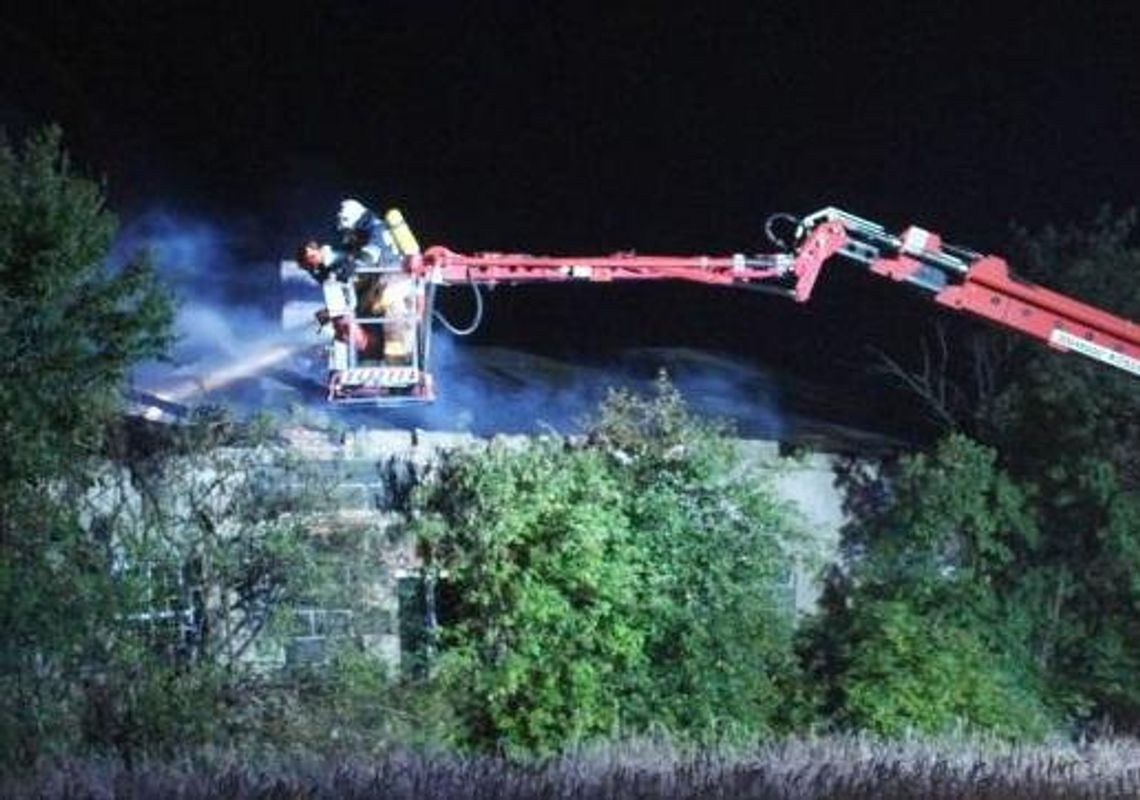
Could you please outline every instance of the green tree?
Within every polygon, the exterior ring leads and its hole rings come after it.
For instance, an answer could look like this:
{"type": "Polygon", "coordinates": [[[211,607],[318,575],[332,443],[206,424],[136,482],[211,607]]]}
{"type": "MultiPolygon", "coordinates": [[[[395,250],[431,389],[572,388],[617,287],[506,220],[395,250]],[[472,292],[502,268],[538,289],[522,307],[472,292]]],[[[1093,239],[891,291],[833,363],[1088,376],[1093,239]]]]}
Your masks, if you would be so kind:
{"type": "MultiPolygon", "coordinates": [[[[1140,628],[1132,611],[1140,601],[1140,420],[1140,395],[1133,375],[1081,357],[1036,347],[1025,350],[1000,399],[992,441],[1001,450],[1006,466],[1020,481],[1035,484],[1041,539],[1022,565],[1024,579],[1016,589],[1039,612],[1034,621],[1035,658],[1050,677],[1054,695],[1077,717],[1108,718],[1133,730],[1140,722],[1140,671],[1140,628]]],[[[1115,214],[1106,208],[1089,225],[1016,232],[1012,256],[1020,271],[1033,279],[1130,319],[1140,319],[1140,283],[1133,279],[1140,267],[1136,211],[1115,214]]]]}
{"type": "Polygon", "coordinates": [[[963,725],[1009,735],[1040,736],[1049,728],[1050,716],[1042,694],[1040,676],[1029,659],[1030,635],[1010,587],[1019,585],[1020,561],[1037,540],[1037,530],[1026,493],[996,466],[996,452],[959,435],[943,440],[931,453],[905,457],[891,481],[894,496],[888,506],[850,532],[848,545],[856,555],[848,566],[847,580],[809,630],[809,653],[815,673],[824,684],[829,713],[851,726],[893,735],[908,729],[938,732],[963,725]]]}
{"type": "Polygon", "coordinates": [[[135,360],[162,353],[170,335],[171,301],[142,259],[114,269],[106,262],[115,227],[98,184],[76,174],[62,148],[59,130],[47,129],[16,146],[0,141],[0,347],[6,355],[0,367],[0,596],[0,680],[1,752],[25,763],[36,756],[41,744],[68,735],[55,716],[74,702],[69,680],[95,644],[106,640],[114,602],[114,589],[108,582],[108,542],[82,529],[73,498],[83,491],[93,462],[101,453],[107,426],[119,405],[122,380],[135,360]]]}
{"type": "Polygon", "coordinates": [[[638,626],[636,566],[620,491],[600,453],[586,450],[565,451],[557,442],[538,441],[517,449],[495,443],[486,451],[455,456],[424,503],[441,516],[421,530],[433,539],[433,552],[462,596],[463,616],[451,632],[448,655],[442,665],[442,680],[452,685],[471,741],[547,751],[574,736],[587,737],[610,732],[620,721],[619,693],[629,674],[643,668],[643,633],[638,626]]]}
{"type": "Polygon", "coordinates": [[[676,391],[663,382],[650,400],[619,393],[610,398],[582,441],[573,444],[547,439],[455,454],[418,496],[418,531],[430,544],[435,566],[444,569],[462,599],[459,621],[449,630],[439,676],[451,688],[469,743],[548,752],[574,739],[661,726],[683,735],[701,737],[768,731],[790,718],[797,687],[791,642],[792,610],[780,595],[794,561],[789,541],[796,526],[789,510],[774,500],[763,478],[747,467],[723,431],[692,418],[676,391]]]}
{"type": "Polygon", "coordinates": [[[73,473],[85,467],[84,459],[99,453],[108,418],[119,408],[121,385],[130,367],[140,359],[161,354],[170,340],[171,301],[142,257],[114,269],[107,261],[117,222],[105,207],[101,186],[76,174],[62,148],[59,130],[49,129],[30,137],[20,149],[0,142],[0,322],[0,338],[7,354],[0,372],[0,432],[6,445],[0,453],[0,487],[20,495],[30,482],[73,473]]]}
{"type": "Polygon", "coordinates": [[[893,737],[915,731],[937,735],[961,727],[1022,739],[1042,737],[1050,731],[1053,722],[1032,682],[1024,682],[1011,658],[985,641],[984,632],[957,619],[961,610],[921,609],[907,599],[879,600],[859,598],[852,625],[850,662],[843,678],[846,699],[842,719],[851,727],[893,737]]]}
{"type": "MultiPolygon", "coordinates": [[[[968,431],[1000,453],[1002,465],[1019,485],[1032,487],[1038,535],[1033,545],[1019,549],[1016,571],[998,590],[1009,604],[1033,610],[1024,614],[1030,633],[1033,667],[1047,677],[1054,700],[1076,717],[1106,717],[1131,728],[1140,723],[1140,697],[1131,687],[1140,686],[1140,629],[1135,620],[1140,543],[1140,402],[1135,376],[1080,356],[1053,351],[1027,338],[991,327],[959,323],[937,351],[947,355],[931,369],[893,366],[893,371],[924,396],[945,429],[968,431]]],[[[1021,276],[1133,320],[1140,319],[1140,248],[1137,244],[1137,213],[1104,210],[1087,225],[1015,231],[1008,259],[1021,276]]]]}
{"type": "Polygon", "coordinates": [[[213,741],[259,735],[254,713],[266,688],[263,676],[249,665],[259,648],[272,652],[274,622],[317,583],[315,542],[308,529],[315,515],[327,509],[325,483],[316,471],[276,442],[267,419],[238,424],[220,409],[202,408],[185,424],[127,433],[116,442],[116,458],[103,465],[93,491],[86,492],[81,508],[93,523],[109,532],[111,557],[107,577],[114,592],[114,616],[104,622],[109,637],[87,652],[84,729],[89,744],[115,751],[125,759],[213,741]]]}
{"type": "Polygon", "coordinates": [[[628,704],[628,719],[637,727],[657,724],[696,737],[767,733],[800,721],[802,686],[793,647],[795,616],[790,586],[794,571],[809,574],[817,566],[811,543],[803,536],[796,510],[779,500],[772,490],[771,477],[747,461],[725,424],[692,416],[677,390],[662,376],[650,397],[620,391],[611,395],[590,429],[589,437],[618,467],[636,548],[643,556],[639,602],[646,624],[647,675],[638,694],[628,704]]]}

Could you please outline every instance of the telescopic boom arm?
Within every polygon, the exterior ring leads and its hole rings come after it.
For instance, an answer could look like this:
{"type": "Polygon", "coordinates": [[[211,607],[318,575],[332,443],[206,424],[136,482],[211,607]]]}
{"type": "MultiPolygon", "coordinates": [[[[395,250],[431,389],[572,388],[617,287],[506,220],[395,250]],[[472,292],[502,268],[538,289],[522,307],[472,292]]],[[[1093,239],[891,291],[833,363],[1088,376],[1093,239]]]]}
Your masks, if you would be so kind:
{"type": "Polygon", "coordinates": [[[478,286],[500,284],[676,280],[774,293],[803,303],[809,300],[824,266],[836,255],[867,268],[869,273],[907,284],[948,308],[978,316],[1037,339],[1060,351],[1073,351],[1140,376],[1140,326],[1101,309],[1015,277],[1003,259],[944,242],[938,234],[913,226],[896,235],[878,224],[835,208],[826,208],[802,218],[784,214],[773,215],[765,229],[778,252],[754,255],[653,256],[624,252],[603,256],[550,256],[488,252],[463,254],[438,246],[421,253],[408,231],[409,245],[398,263],[358,267],[356,281],[365,298],[377,296],[379,312],[372,310],[370,301],[353,305],[342,299],[337,314],[330,303],[355,287],[325,280],[327,315],[335,318],[333,340],[329,348],[329,398],[334,402],[389,406],[433,401],[436,389],[431,367],[431,334],[433,318],[459,336],[476,330],[484,308],[478,286]],[[465,284],[476,288],[476,310],[473,321],[463,330],[451,324],[433,307],[435,287],[465,284]],[[786,239],[776,234],[778,222],[793,231],[786,239]]]}
{"type": "Polygon", "coordinates": [[[1076,352],[1140,376],[1140,325],[1095,307],[1016,277],[1002,258],[944,243],[938,234],[916,227],[907,228],[900,236],[891,235],[879,225],[834,208],[828,208],[804,218],[803,229],[813,231],[838,223],[844,231],[836,252],[869,268],[872,273],[911,284],[932,295],[935,301],[950,308],[978,316],[1037,339],[1058,350],[1076,352]]]}
{"type": "Polygon", "coordinates": [[[772,292],[806,303],[825,263],[835,254],[867,267],[871,273],[913,286],[949,308],[976,315],[1041,340],[1057,350],[1074,351],[1140,376],[1140,325],[1048,289],[1017,279],[1002,258],[943,242],[938,234],[912,225],[897,236],[875,223],[831,206],[801,219],[777,215],[797,222],[795,242],[784,252],[757,255],[695,256],[646,256],[623,252],[601,257],[561,257],[495,253],[460,254],[439,246],[408,258],[405,269],[438,285],[588,281],[679,280],[772,292]]]}

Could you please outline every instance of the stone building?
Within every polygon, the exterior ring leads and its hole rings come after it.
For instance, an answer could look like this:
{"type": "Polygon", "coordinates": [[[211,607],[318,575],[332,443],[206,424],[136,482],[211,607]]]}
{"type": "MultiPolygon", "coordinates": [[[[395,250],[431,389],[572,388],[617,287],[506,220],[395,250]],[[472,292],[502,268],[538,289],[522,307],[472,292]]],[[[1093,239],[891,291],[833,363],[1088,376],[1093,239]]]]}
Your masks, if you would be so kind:
{"type": "MultiPolygon", "coordinates": [[[[386,660],[394,669],[409,669],[410,655],[425,643],[425,630],[437,616],[434,592],[425,592],[415,543],[400,533],[408,494],[443,451],[485,445],[488,440],[464,433],[365,428],[336,433],[298,425],[282,430],[287,452],[305,466],[305,480],[315,480],[324,499],[322,511],[306,515],[303,528],[322,545],[325,590],[279,614],[275,635],[263,635],[259,625],[248,624],[258,610],[250,607],[216,619],[213,626],[234,637],[223,657],[255,662],[265,668],[323,662],[336,642],[352,641],[386,660]]],[[[842,458],[818,452],[787,456],[776,442],[744,439],[737,442],[746,461],[769,479],[776,493],[797,508],[809,537],[823,554],[834,552],[845,519],[843,494],[836,474],[842,458]]],[[[204,515],[222,536],[233,522],[224,466],[251,456],[239,448],[219,448],[208,461],[182,460],[154,483],[168,496],[168,525],[200,526],[204,515]]],[[[182,590],[181,572],[168,570],[152,574],[156,584],[154,605],[138,615],[140,624],[165,627],[174,639],[190,630],[209,609],[235,605],[219,594],[195,597],[182,590]]],[[[94,488],[88,516],[91,525],[142,525],[145,488],[126,468],[110,468],[94,488]]],[[[788,599],[799,612],[812,608],[819,590],[815,574],[806,572],[789,575],[788,599]]],[[[300,487],[276,486],[284,495],[300,487]]],[[[524,441],[522,436],[501,439],[524,441]]]]}
{"type": "MultiPolygon", "coordinates": [[[[323,525],[377,535],[387,548],[373,552],[366,582],[355,609],[340,609],[357,621],[353,632],[369,648],[397,664],[402,653],[415,645],[425,610],[419,577],[420,562],[411,542],[385,537],[383,531],[399,524],[402,499],[441,451],[483,445],[487,440],[468,434],[411,430],[361,428],[335,437],[303,427],[284,431],[291,447],[330,476],[336,494],[335,513],[323,525]]],[[[790,456],[782,454],[779,443],[757,440],[738,440],[744,459],[772,480],[774,491],[798,510],[807,533],[823,554],[834,552],[845,520],[843,493],[836,476],[840,457],[819,452],[790,456]]],[[[801,573],[789,576],[789,598],[799,612],[811,609],[818,595],[819,587],[816,574],[801,573]]],[[[310,643],[307,655],[319,658],[321,642],[327,641],[316,610],[306,608],[302,634],[310,643]]]]}

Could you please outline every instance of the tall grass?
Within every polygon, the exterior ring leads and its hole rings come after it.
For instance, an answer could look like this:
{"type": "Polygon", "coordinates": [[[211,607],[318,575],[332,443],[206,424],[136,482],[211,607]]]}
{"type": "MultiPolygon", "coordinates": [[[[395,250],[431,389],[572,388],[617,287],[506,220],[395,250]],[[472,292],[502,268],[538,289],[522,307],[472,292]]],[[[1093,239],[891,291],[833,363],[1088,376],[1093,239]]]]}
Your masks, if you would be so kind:
{"type": "Polygon", "coordinates": [[[545,761],[526,763],[440,751],[391,750],[373,759],[346,757],[331,759],[279,755],[248,759],[232,753],[199,753],[174,760],[144,763],[129,771],[117,760],[65,760],[30,776],[0,779],[0,796],[14,798],[75,799],[110,798],[203,800],[217,798],[320,798],[421,800],[550,798],[554,800],[737,798],[796,800],[803,798],[930,798],[947,800],[1097,798],[1140,797],[1140,742],[1120,739],[1079,745],[1023,746],[976,740],[922,740],[887,742],[852,736],[791,740],[748,748],[689,749],[662,741],[643,740],[583,747],[545,761]]]}

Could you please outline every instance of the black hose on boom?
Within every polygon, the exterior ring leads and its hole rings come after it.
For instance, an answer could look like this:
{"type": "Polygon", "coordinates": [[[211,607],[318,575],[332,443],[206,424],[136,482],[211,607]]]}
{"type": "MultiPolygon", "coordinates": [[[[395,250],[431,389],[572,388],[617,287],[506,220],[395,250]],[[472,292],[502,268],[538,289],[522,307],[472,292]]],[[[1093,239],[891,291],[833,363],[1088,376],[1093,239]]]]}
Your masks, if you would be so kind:
{"type": "Polygon", "coordinates": [[[793,252],[804,233],[802,220],[793,214],[784,212],[779,212],[771,215],[766,219],[764,226],[765,234],[769,242],[784,252],[793,252]],[[790,242],[776,231],[776,225],[780,223],[792,226],[793,238],[790,242]]]}
{"type": "Polygon", "coordinates": [[[484,303],[482,294],[478,285],[472,281],[468,282],[474,293],[476,307],[471,321],[466,327],[460,328],[454,325],[438,310],[433,310],[433,316],[452,334],[458,336],[467,336],[472,334],[481,326],[484,310],[484,303]]]}

